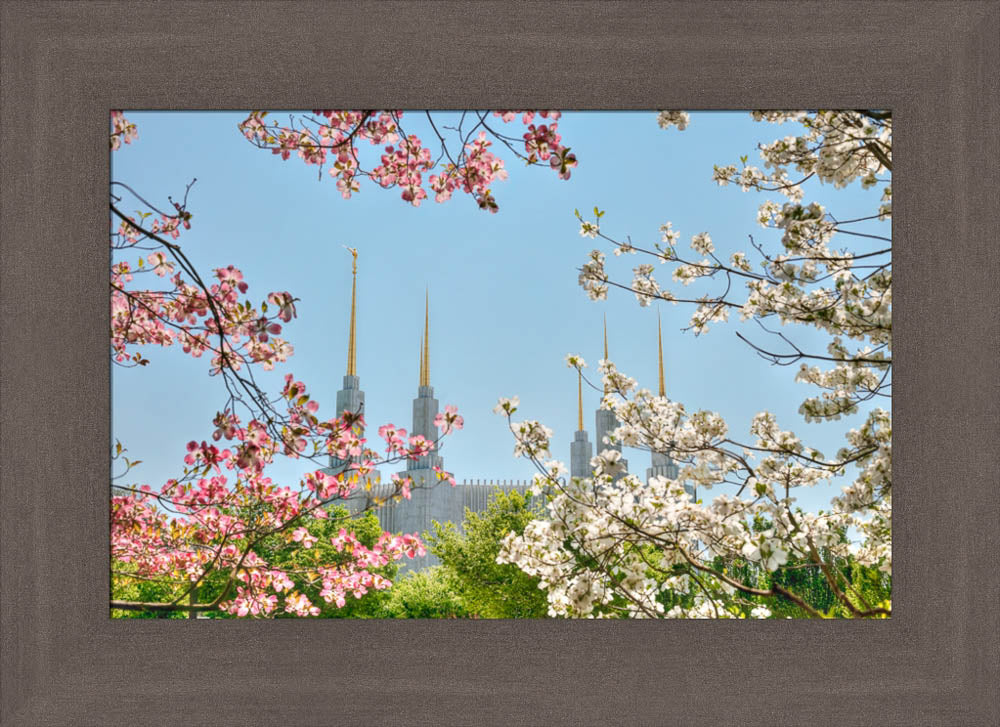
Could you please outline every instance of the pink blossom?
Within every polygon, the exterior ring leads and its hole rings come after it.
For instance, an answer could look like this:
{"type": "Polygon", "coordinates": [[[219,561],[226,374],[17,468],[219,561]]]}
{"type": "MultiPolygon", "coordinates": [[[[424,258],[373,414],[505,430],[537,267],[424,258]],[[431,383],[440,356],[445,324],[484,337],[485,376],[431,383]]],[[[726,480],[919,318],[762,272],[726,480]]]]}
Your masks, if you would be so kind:
{"type": "Polygon", "coordinates": [[[464,418],[457,414],[457,407],[448,404],[445,408],[445,412],[437,414],[434,420],[434,424],[437,428],[441,429],[443,434],[448,434],[455,430],[462,429],[464,424],[464,418]]]}
{"type": "MultiPolygon", "coordinates": [[[[290,127],[268,122],[266,112],[253,111],[239,126],[244,136],[253,144],[285,159],[290,158],[292,151],[307,164],[324,166],[329,160],[328,174],[335,179],[337,189],[345,200],[361,190],[361,180],[367,177],[383,188],[399,187],[401,200],[418,207],[427,196],[424,174],[433,172],[426,181],[438,204],[451,199],[456,189],[469,194],[481,209],[494,213],[499,209],[489,185],[507,178],[504,162],[489,150],[491,132],[482,131],[475,140],[461,148],[448,148],[464,141],[459,133],[449,140],[449,128],[437,127],[436,142],[441,146],[432,151],[419,137],[412,134],[401,136],[398,123],[404,112],[397,110],[369,111],[326,109],[292,118],[290,127]],[[368,146],[383,146],[377,164],[369,168],[362,158],[361,148],[368,146]]],[[[568,179],[575,159],[562,144],[557,128],[560,112],[551,110],[496,111],[492,114],[508,124],[519,118],[528,130],[523,134],[529,164],[558,157],[560,161],[549,163],[561,179],[568,179]],[[536,115],[551,123],[534,125],[536,115]]]]}
{"type": "Polygon", "coordinates": [[[310,534],[308,530],[304,527],[299,527],[293,531],[292,536],[293,541],[302,543],[303,546],[308,549],[313,547],[313,545],[318,539],[310,534]]]}

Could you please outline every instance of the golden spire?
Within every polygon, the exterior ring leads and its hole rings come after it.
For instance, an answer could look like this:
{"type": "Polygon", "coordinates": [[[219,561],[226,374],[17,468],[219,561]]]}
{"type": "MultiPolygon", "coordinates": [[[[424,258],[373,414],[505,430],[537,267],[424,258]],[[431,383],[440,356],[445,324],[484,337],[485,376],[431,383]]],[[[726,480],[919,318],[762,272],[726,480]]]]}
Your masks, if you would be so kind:
{"type": "MultiPolygon", "coordinates": [[[[606,317],[606,313],[604,316],[604,360],[607,361],[609,357],[608,353],[607,332],[606,317]]],[[[608,384],[605,384],[604,389],[604,393],[606,396],[609,392],[608,384]]]]}
{"type": "Polygon", "coordinates": [[[424,364],[423,353],[423,337],[421,336],[419,355],[419,365],[418,384],[422,383],[423,377],[424,364]]]}
{"type": "Polygon", "coordinates": [[[606,313],[604,316],[604,357],[606,361],[608,358],[608,351],[607,334],[606,317],[606,313]]]}
{"type": "Polygon", "coordinates": [[[347,363],[347,375],[356,376],[356,294],[357,248],[348,248],[344,247],[352,254],[352,289],[351,306],[347,363]]]}
{"type": "Polygon", "coordinates": [[[578,368],[578,431],[583,431],[583,419],[582,396],[582,370],[578,368]]]}
{"type": "Polygon", "coordinates": [[[425,329],[423,339],[423,343],[421,363],[420,386],[430,386],[429,365],[429,290],[425,294],[425,329]]]}
{"type": "Polygon", "coordinates": [[[658,338],[659,360],[659,396],[664,397],[665,395],[665,384],[663,359],[662,342],[662,333],[659,312],[658,313],[658,338]]]}

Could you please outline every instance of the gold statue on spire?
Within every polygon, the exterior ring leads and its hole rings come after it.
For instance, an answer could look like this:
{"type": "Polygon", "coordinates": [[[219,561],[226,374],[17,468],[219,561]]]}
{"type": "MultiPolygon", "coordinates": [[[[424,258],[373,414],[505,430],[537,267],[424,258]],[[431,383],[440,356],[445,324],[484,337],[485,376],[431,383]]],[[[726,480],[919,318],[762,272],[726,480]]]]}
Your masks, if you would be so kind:
{"type": "Polygon", "coordinates": [[[430,386],[429,365],[429,290],[425,292],[425,328],[423,336],[423,342],[420,375],[420,386],[430,386]]]}
{"type": "Polygon", "coordinates": [[[664,368],[662,344],[662,331],[659,311],[658,314],[658,340],[659,362],[658,370],[659,378],[659,397],[665,397],[665,385],[664,368]]]}
{"type": "Polygon", "coordinates": [[[358,253],[356,248],[351,248],[344,246],[352,255],[352,285],[351,308],[349,327],[349,336],[347,360],[347,375],[356,376],[356,289],[357,257],[358,253]]]}

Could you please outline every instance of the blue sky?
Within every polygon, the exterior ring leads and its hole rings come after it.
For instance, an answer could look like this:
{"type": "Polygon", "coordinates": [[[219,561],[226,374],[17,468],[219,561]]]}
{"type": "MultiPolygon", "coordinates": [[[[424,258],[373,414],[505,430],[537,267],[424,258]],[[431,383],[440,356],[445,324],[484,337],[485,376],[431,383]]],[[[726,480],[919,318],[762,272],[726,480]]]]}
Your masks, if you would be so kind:
{"type": "MultiPolygon", "coordinates": [[[[112,154],[112,175],[166,210],[168,194],[179,198],[192,178],[198,178],[188,197],[193,226],[178,240],[200,270],[232,264],[244,270],[251,300],[258,302],[270,291],[289,291],[299,298],[298,316],[282,333],[296,348],[293,358],[262,379],[276,390],[287,371],[306,383],[328,418],[345,371],[351,274],[346,245],[359,248],[357,361],[370,426],[390,422],[409,428],[416,387],[425,288],[430,290],[431,382],[441,403],[457,405],[466,427],[447,439],[441,455],[457,479],[525,479],[534,472],[529,462],[512,458],[513,440],[503,419],[491,412],[499,396],[520,396],[519,418],[539,419],[554,431],[552,456],[567,463],[576,419],[576,375],[563,361],[567,352],[583,355],[593,375],[602,353],[602,316],[607,315],[610,358],[650,390],[656,388],[656,307],[640,308],[632,293],[612,290],[607,301],[591,302],[577,284],[578,267],[600,241],[581,238],[573,210],[605,209],[601,227],[611,235],[651,247],[663,222],[672,221],[684,250],[693,234],[708,231],[722,256],[749,248],[749,239],[775,244],[777,238],[754,221],[762,194],[718,187],[711,179],[712,164],[738,163],[741,154],[760,164],[755,145],[794,133],[794,128],[753,122],[747,113],[695,112],[686,131],[658,129],[655,112],[576,112],[563,115],[558,129],[581,163],[566,182],[546,168],[527,168],[506,155],[510,178],[492,187],[501,209],[495,216],[481,211],[466,194],[440,205],[429,199],[416,209],[365,179],[352,200],[342,200],[331,178],[295,158],[286,161],[254,147],[236,130],[244,112],[130,112],[125,116],[138,126],[139,139],[112,154]]],[[[772,367],[736,338],[736,330],[762,343],[770,342],[756,326],[731,322],[698,337],[682,331],[691,314],[690,306],[661,304],[668,395],[692,410],[711,409],[724,415],[736,440],[749,442],[748,425],[756,411],[773,410],[779,423],[831,457],[861,414],[830,424],[805,423],[796,409],[812,388],[794,382],[794,367],[772,367]]],[[[180,472],[186,441],[210,437],[212,417],[225,400],[219,382],[207,375],[207,363],[170,349],[146,349],[146,369],[113,369],[112,433],[141,463],[134,480],[157,485],[180,472]]],[[[864,216],[876,209],[881,190],[842,189],[808,187],[805,202],[818,200],[840,219],[864,216]]],[[[606,248],[612,279],[628,281],[639,257],[614,258],[606,248]]],[[[308,462],[276,462],[271,476],[292,485],[308,462]]],[[[597,391],[584,391],[585,424],[593,442],[597,391]]],[[[799,494],[804,507],[823,507],[832,493],[823,488],[799,494]]],[[[649,453],[626,449],[632,472],[649,466],[649,453]]],[[[797,343],[824,342],[822,336],[795,331],[797,343]]],[[[413,131],[420,136],[425,128],[413,112],[413,131]]],[[[126,198],[123,209],[139,209],[126,198]]]]}

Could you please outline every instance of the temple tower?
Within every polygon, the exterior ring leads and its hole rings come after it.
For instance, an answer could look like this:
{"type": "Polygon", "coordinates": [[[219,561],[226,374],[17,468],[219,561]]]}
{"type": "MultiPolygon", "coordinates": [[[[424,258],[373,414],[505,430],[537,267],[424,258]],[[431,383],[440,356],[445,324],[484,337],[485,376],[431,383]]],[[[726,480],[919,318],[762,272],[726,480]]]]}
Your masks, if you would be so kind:
{"type": "MultiPolygon", "coordinates": [[[[419,381],[417,397],[413,401],[413,421],[410,435],[421,435],[430,441],[438,440],[439,433],[434,421],[439,411],[439,401],[435,398],[433,388],[430,383],[429,362],[430,355],[429,336],[429,292],[425,296],[425,326],[421,343],[419,381]]],[[[422,476],[429,472],[428,482],[432,484],[437,481],[432,469],[434,467],[442,467],[443,461],[441,456],[434,452],[418,459],[407,461],[407,474],[414,478],[418,475],[422,476]]],[[[417,484],[416,478],[413,484],[417,484]]]]}
{"type": "Polygon", "coordinates": [[[570,476],[574,478],[589,478],[592,474],[592,469],[590,464],[593,454],[592,447],[583,424],[582,389],[582,371],[578,369],[578,428],[571,443],[570,476]]]}
{"type": "MultiPolygon", "coordinates": [[[[606,437],[618,427],[619,423],[613,412],[608,410],[598,408],[595,417],[596,443],[595,453],[599,454],[608,449],[612,449],[622,452],[621,443],[610,443],[605,441],[606,437]]],[[[609,360],[607,333],[606,316],[604,326],[604,360],[609,360]]],[[[609,387],[605,385],[603,395],[607,396],[610,392],[609,387]]],[[[621,459],[625,471],[627,471],[627,460],[621,459]]]]}
{"type": "MultiPolygon", "coordinates": [[[[441,516],[452,496],[451,487],[440,482],[434,468],[443,468],[443,458],[436,451],[415,460],[407,460],[405,471],[399,473],[401,477],[409,477],[412,482],[409,500],[401,502],[396,508],[396,531],[420,534],[429,527],[432,519],[449,519],[441,516]]],[[[421,341],[417,397],[413,401],[413,419],[410,435],[420,435],[432,443],[440,437],[434,421],[439,411],[439,405],[430,382],[429,293],[425,297],[425,326],[421,341]]],[[[429,553],[426,557],[400,563],[403,570],[417,569],[438,563],[438,559],[429,553]]]]}
{"type": "MultiPolygon", "coordinates": [[[[678,468],[667,453],[651,450],[651,467],[647,469],[646,475],[648,480],[655,476],[660,476],[670,479],[676,479],[678,475],[678,468]]],[[[660,397],[666,397],[665,388],[664,363],[662,345],[662,329],[658,315],[658,370],[659,388],[658,392],[660,397]]],[[[685,485],[685,489],[693,498],[695,495],[695,488],[685,485]]]]}
{"type": "MultiPolygon", "coordinates": [[[[345,412],[355,415],[362,414],[364,409],[365,395],[360,386],[360,378],[357,374],[356,355],[356,321],[357,299],[357,249],[347,248],[352,255],[352,288],[348,338],[346,373],[343,378],[342,389],[336,393],[336,416],[343,416],[345,412]]],[[[335,473],[340,472],[353,461],[359,461],[358,457],[342,460],[330,454],[328,471],[335,473]]],[[[372,484],[379,482],[380,474],[376,469],[367,478],[372,484]]]]}

